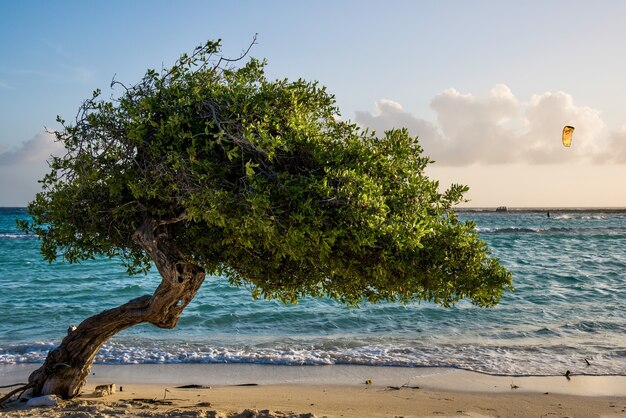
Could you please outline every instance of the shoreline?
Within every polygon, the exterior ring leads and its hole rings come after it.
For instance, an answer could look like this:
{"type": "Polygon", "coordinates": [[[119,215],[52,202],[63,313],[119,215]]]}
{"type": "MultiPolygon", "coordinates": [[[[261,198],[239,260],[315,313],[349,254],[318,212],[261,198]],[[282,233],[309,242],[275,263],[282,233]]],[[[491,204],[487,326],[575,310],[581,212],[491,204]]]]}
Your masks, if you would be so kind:
{"type": "MultiPolygon", "coordinates": [[[[9,409],[0,410],[0,416],[39,417],[61,417],[71,413],[86,413],[78,416],[128,416],[303,417],[378,417],[467,416],[482,417],[500,416],[523,417],[554,413],[560,416],[592,417],[626,415],[626,376],[570,376],[569,380],[564,376],[496,376],[456,369],[359,366],[290,366],[239,364],[139,364],[135,365],[95,365],[81,396],[57,407],[24,409],[23,404],[12,404],[9,409]],[[115,383],[119,391],[106,397],[97,398],[91,395],[96,385],[115,383]],[[192,389],[176,388],[183,385],[199,385],[203,387],[192,389]],[[254,414],[253,410],[267,412],[254,414]],[[248,415],[240,415],[248,409],[248,415]]],[[[0,385],[24,381],[39,364],[0,365],[0,385]]]]}
{"type": "Polygon", "coordinates": [[[506,214],[507,212],[519,214],[520,213],[544,213],[548,212],[555,213],[604,213],[617,214],[626,213],[626,207],[506,207],[506,210],[498,212],[497,207],[455,207],[454,210],[458,213],[491,213],[506,214]]]}
{"type": "MultiPolygon", "coordinates": [[[[415,385],[433,390],[460,392],[510,393],[513,386],[518,393],[548,393],[579,396],[611,396],[626,397],[626,375],[594,375],[572,374],[568,376],[496,375],[453,368],[439,367],[409,367],[353,365],[306,365],[302,366],[230,363],[170,363],[166,364],[124,364],[118,365],[94,364],[87,384],[123,383],[128,384],[188,385],[192,384],[210,386],[262,385],[361,386],[367,381],[371,381],[370,387],[407,386],[415,385]]],[[[19,364],[0,364],[0,386],[27,381],[29,374],[42,364],[23,363],[19,364]]]]}

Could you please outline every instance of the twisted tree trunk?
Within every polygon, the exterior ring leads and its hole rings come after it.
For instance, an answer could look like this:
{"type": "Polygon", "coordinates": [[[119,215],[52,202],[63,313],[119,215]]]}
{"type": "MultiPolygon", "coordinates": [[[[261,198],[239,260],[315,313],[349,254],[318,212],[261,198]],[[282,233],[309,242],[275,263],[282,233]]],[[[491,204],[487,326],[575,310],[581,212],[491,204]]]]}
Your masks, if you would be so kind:
{"type": "Polygon", "coordinates": [[[153,294],[140,297],[118,307],[103,312],[87,319],[65,337],[59,347],[49,352],[44,364],[30,375],[29,384],[35,395],[55,394],[65,398],[71,398],[78,395],[85,382],[96,354],[105,342],[115,334],[127,328],[140,323],[147,322],[162,328],[174,328],[182,312],[195,295],[205,278],[205,271],[200,267],[187,261],[176,245],[170,233],[170,225],[148,219],[135,233],[133,238],[150,256],[162,277],[162,281],[153,294]]]}

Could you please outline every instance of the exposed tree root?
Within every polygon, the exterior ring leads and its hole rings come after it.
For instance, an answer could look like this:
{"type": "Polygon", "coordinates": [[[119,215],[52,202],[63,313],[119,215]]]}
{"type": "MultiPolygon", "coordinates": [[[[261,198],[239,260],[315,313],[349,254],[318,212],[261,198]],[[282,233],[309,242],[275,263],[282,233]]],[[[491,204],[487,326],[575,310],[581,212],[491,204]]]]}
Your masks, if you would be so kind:
{"type": "Polygon", "coordinates": [[[0,389],[5,388],[7,388],[17,386],[23,386],[28,384],[26,383],[16,383],[14,384],[7,385],[3,386],[0,386],[0,389]]]}
{"type": "Polygon", "coordinates": [[[4,403],[9,400],[14,395],[19,392],[18,399],[27,390],[33,387],[33,384],[29,383],[28,384],[18,383],[20,384],[15,384],[4,386],[2,386],[2,388],[11,387],[18,385],[23,385],[18,388],[13,390],[7,394],[0,398],[0,408],[4,408],[4,403]]]}

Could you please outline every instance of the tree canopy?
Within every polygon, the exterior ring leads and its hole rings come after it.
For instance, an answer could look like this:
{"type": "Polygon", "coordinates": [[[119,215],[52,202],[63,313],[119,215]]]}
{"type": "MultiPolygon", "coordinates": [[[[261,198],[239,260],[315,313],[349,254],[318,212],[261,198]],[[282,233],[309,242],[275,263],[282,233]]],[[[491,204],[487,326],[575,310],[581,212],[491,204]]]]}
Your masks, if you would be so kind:
{"type": "Polygon", "coordinates": [[[479,306],[493,306],[511,285],[511,274],[494,258],[476,232],[474,223],[460,221],[453,210],[469,188],[457,184],[440,193],[438,182],[428,178],[423,171],[432,161],[423,154],[417,138],[403,128],[376,134],[341,118],[333,95],[316,82],[267,79],[264,61],[254,59],[226,60],[220,57],[220,43],[211,41],[180,58],[173,67],[159,71],[148,70],[141,81],[129,87],[115,80],[112,84],[121,94],[106,101],[99,90],[81,106],[75,121],[68,123],[59,118],[62,128],[54,134],[66,147],[67,155],[51,159],[51,172],[42,180],[43,190],[29,206],[33,221],[21,226],[41,236],[43,256],[50,261],[60,256],[72,263],[99,256],[119,257],[132,274],[147,270],[151,257],[133,240],[133,234],[147,218],[167,228],[187,261],[202,267],[209,274],[224,275],[235,285],[250,285],[253,295],[293,302],[306,295],[331,297],[348,304],[382,300],[406,302],[428,300],[447,306],[466,297],[479,306]]]}

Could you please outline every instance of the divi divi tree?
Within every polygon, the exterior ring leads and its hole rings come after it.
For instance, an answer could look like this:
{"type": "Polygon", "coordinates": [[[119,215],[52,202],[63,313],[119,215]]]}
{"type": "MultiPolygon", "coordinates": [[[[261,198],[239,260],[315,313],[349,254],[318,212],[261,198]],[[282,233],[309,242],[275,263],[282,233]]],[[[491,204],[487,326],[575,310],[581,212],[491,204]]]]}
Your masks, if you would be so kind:
{"type": "Polygon", "coordinates": [[[33,220],[21,224],[22,228],[40,236],[42,256],[51,262],[59,257],[72,262],[104,256],[121,260],[131,275],[156,267],[162,278],[154,292],[86,319],[49,353],[44,364],[30,375],[28,386],[36,394],[55,394],[68,398],[78,395],[99,348],[114,334],[144,321],[163,328],[172,328],[207,277],[224,276],[234,285],[248,285],[254,297],[277,298],[289,304],[307,296],[331,298],[348,305],[386,301],[405,303],[424,300],[447,306],[467,297],[477,306],[494,306],[511,286],[511,275],[490,253],[471,222],[460,222],[452,208],[462,201],[468,187],[454,184],[444,191],[423,172],[432,161],[424,155],[418,141],[403,128],[376,134],[340,118],[333,95],[316,82],[267,79],[264,73],[265,62],[243,56],[232,61],[220,57],[220,43],[211,41],[180,58],[173,67],[159,71],[149,70],[139,82],[129,87],[115,80],[112,85],[119,96],[105,101],[98,90],[81,105],[75,121],[68,123],[58,117],[61,127],[54,135],[65,145],[66,155],[50,160],[51,171],[41,180],[43,188],[28,208],[33,220]]]}

